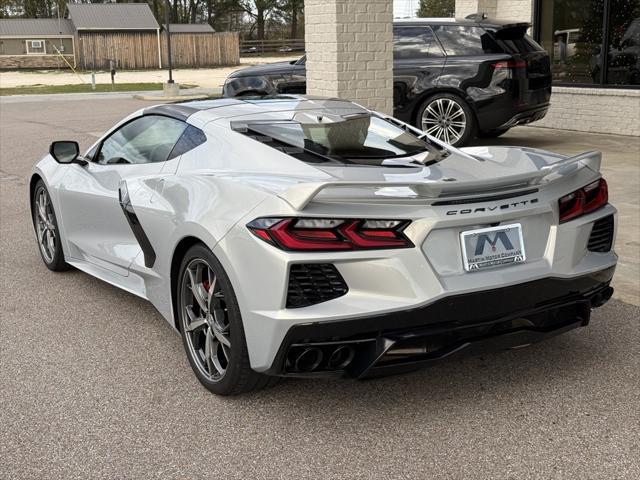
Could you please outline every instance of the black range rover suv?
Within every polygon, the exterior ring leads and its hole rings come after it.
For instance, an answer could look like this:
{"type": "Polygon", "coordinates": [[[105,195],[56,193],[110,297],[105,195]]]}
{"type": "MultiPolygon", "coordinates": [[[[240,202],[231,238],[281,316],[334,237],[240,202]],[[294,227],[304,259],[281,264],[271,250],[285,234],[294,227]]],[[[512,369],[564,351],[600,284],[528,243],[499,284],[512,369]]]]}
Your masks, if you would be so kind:
{"type": "MultiPolygon", "coordinates": [[[[394,116],[426,131],[433,136],[455,146],[463,146],[474,137],[497,137],[513,126],[538,120],[544,117],[548,109],[551,92],[551,76],[549,56],[544,49],[525,33],[530,24],[477,19],[415,19],[394,21],[394,116]]],[[[225,82],[223,92],[226,97],[265,95],[288,93],[306,93],[305,67],[306,57],[298,60],[251,67],[234,72],[225,82]]]]}

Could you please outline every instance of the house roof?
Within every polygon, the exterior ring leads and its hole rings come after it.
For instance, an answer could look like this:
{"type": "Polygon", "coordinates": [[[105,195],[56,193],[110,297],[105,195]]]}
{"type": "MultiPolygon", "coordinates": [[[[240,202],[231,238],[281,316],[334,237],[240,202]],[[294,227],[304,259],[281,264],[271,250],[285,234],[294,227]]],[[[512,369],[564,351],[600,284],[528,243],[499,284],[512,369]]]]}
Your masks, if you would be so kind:
{"type": "Polygon", "coordinates": [[[147,3],[122,3],[92,4],[73,4],[69,3],[67,7],[70,19],[77,30],[154,30],[160,28],[152,12],[147,3]]]}
{"type": "Polygon", "coordinates": [[[0,19],[0,36],[44,36],[67,35],[73,35],[74,31],[72,21],[65,19],[58,20],[56,19],[0,19]]]}
{"type": "MultiPolygon", "coordinates": [[[[216,31],[208,24],[178,24],[170,23],[170,29],[171,33],[212,33],[216,31]]],[[[163,28],[166,29],[166,24],[163,24],[163,28]]]]}

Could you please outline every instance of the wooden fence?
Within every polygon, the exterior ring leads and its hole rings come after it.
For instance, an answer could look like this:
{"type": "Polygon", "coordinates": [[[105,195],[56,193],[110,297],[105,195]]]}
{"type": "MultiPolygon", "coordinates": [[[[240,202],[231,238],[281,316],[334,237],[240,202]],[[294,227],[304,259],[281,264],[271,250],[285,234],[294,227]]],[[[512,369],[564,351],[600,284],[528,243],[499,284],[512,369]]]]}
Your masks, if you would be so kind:
{"type": "Polygon", "coordinates": [[[158,68],[158,40],[156,32],[137,32],[133,33],[115,32],[79,32],[77,45],[78,57],[77,65],[85,70],[102,69],[109,69],[109,59],[114,60],[117,69],[139,69],[158,68]]]}
{"type": "MultiPolygon", "coordinates": [[[[109,59],[114,61],[117,69],[154,69],[159,67],[158,44],[157,32],[134,32],[80,32],[78,36],[77,59],[77,66],[85,70],[100,69],[109,69],[109,59]]],[[[239,64],[239,38],[237,32],[217,33],[171,33],[173,66],[184,68],[208,67],[239,64]]],[[[161,32],[160,41],[162,52],[162,67],[166,68],[167,62],[166,33],[161,32]]]]}
{"type": "MultiPolygon", "coordinates": [[[[177,68],[185,68],[239,65],[239,37],[237,32],[222,32],[220,33],[171,33],[171,42],[173,66],[177,68]]],[[[161,38],[163,67],[167,65],[166,32],[161,38]]]]}
{"type": "Polygon", "coordinates": [[[305,49],[305,39],[289,39],[267,40],[240,40],[240,50],[242,54],[280,53],[290,53],[294,55],[298,53],[304,54],[305,49]]]}

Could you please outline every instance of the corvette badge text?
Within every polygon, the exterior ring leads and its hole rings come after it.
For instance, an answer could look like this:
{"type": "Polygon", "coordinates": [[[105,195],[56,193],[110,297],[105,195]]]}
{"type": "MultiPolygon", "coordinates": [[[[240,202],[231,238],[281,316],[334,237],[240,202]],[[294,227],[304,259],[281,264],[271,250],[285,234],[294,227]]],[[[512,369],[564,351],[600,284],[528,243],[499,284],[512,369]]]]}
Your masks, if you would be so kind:
{"type": "Polygon", "coordinates": [[[470,209],[450,210],[446,212],[446,215],[461,215],[484,212],[490,212],[498,210],[504,210],[512,208],[521,207],[533,204],[538,203],[539,199],[535,198],[530,200],[526,200],[500,205],[496,205],[492,207],[481,207],[470,209]]]}

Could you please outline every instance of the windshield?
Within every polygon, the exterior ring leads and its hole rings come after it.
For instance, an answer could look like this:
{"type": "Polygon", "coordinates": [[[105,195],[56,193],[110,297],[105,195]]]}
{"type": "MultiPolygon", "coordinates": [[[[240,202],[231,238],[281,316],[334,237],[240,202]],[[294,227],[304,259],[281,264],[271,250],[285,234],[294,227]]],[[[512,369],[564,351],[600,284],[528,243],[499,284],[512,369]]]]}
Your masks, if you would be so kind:
{"type": "Polygon", "coordinates": [[[364,114],[359,114],[342,117],[337,115],[317,113],[301,113],[295,114],[291,121],[247,123],[247,127],[257,133],[297,148],[314,153],[332,160],[373,165],[383,165],[385,160],[416,156],[422,157],[417,159],[421,164],[428,159],[433,160],[437,155],[435,149],[430,145],[381,118],[364,114]]]}

